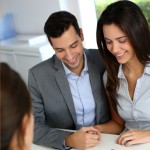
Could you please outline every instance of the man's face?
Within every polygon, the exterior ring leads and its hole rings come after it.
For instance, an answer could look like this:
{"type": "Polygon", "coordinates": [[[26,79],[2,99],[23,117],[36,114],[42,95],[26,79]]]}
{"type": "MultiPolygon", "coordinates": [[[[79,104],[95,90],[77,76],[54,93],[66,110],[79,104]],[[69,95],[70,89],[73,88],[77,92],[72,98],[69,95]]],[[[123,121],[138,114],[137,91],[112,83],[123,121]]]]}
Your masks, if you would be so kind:
{"type": "Polygon", "coordinates": [[[55,52],[57,57],[67,66],[69,70],[79,75],[81,71],[83,68],[84,64],[83,53],[84,53],[83,48],[83,43],[82,45],[83,37],[82,30],[80,30],[80,36],[77,34],[73,26],[70,26],[68,30],[63,33],[60,37],[56,38],[50,38],[52,45],[53,48],[55,52]]]}

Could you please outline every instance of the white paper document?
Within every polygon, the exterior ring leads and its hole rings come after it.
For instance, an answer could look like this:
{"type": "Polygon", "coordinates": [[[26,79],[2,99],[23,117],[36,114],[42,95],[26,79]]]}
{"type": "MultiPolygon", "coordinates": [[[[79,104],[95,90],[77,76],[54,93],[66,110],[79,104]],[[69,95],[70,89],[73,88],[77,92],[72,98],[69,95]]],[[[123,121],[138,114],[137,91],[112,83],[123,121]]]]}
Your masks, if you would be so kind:
{"type": "Polygon", "coordinates": [[[142,144],[134,145],[128,147],[121,145],[115,143],[118,137],[118,135],[106,134],[101,134],[101,140],[97,145],[96,147],[90,148],[90,150],[150,150],[150,143],[146,144],[142,144]]]}

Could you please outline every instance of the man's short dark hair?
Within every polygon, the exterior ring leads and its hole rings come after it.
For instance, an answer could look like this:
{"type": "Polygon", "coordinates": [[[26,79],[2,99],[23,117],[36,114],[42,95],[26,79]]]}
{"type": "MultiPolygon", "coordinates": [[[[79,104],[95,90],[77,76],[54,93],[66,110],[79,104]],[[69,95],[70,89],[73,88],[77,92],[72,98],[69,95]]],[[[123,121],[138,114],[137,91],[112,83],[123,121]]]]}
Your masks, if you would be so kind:
{"type": "Polygon", "coordinates": [[[50,37],[56,38],[60,36],[67,30],[68,30],[71,25],[75,28],[76,33],[80,36],[80,30],[77,20],[75,16],[69,12],[65,11],[60,11],[56,12],[50,15],[46,22],[44,27],[44,31],[47,36],[47,37],[51,44],[50,37]]]}

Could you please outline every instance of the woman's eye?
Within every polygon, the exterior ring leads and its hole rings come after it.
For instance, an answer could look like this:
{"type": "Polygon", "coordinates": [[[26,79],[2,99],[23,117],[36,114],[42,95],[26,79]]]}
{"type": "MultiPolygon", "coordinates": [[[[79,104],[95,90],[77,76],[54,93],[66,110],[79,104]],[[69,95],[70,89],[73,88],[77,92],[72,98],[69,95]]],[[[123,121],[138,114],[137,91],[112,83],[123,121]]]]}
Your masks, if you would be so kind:
{"type": "Polygon", "coordinates": [[[125,43],[127,40],[127,38],[122,38],[124,39],[119,39],[120,44],[121,43],[125,43]]]}
{"type": "Polygon", "coordinates": [[[106,44],[111,44],[113,42],[109,41],[106,41],[106,44]]]}
{"type": "Polygon", "coordinates": [[[127,42],[125,41],[127,40],[121,40],[118,42],[123,43],[127,42]]]}

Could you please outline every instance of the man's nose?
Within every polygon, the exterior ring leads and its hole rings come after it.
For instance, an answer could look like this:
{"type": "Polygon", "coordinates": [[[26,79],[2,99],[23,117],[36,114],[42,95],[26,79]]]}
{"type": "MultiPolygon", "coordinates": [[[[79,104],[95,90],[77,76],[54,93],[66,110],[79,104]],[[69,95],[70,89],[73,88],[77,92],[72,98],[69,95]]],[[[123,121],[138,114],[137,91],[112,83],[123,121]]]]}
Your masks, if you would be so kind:
{"type": "Polygon", "coordinates": [[[71,52],[70,49],[67,49],[66,51],[66,55],[67,59],[71,60],[72,58],[73,57],[71,52]]]}

